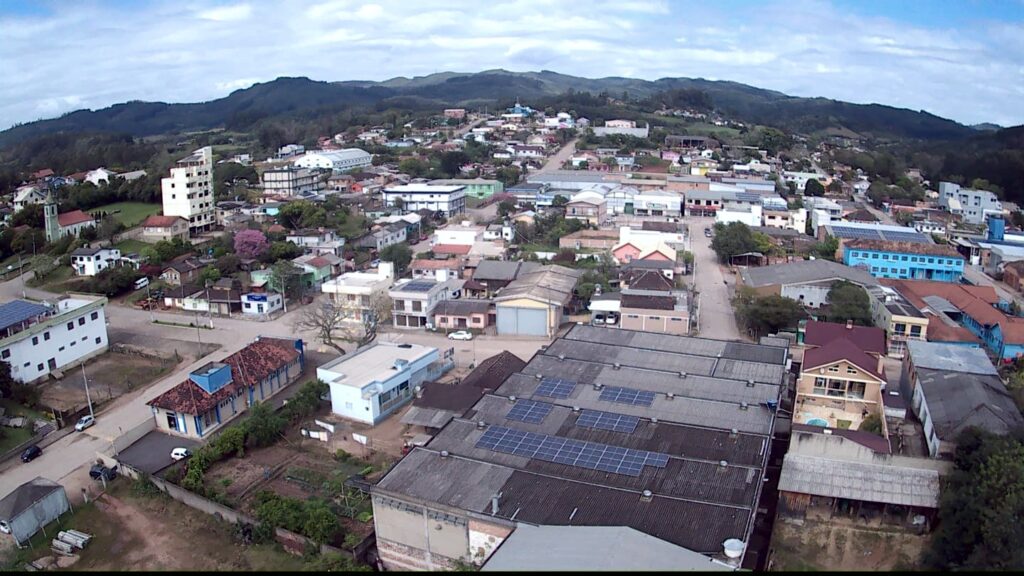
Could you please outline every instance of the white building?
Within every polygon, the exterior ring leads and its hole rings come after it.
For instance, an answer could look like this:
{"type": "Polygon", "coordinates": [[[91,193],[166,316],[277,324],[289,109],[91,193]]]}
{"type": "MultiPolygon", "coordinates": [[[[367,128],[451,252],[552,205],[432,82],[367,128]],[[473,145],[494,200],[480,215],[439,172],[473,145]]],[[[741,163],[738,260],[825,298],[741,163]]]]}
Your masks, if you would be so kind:
{"type": "Polygon", "coordinates": [[[340,416],[373,426],[412,399],[416,387],[425,381],[436,378],[444,371],[439,352],[436,348],[413,344],[397,344],[379,340],[371,345],[342,356],[317,368],[317,378],[329,385],[332,412],[340,416]]]}
{"type": "Polygon", "coordinates": [[[984,224],[988,215],[993,214],[1003,214],[1002,205],[995,194],[989,191],[963,188],[954,183],[946,182],[939,182],[939,205],[951,213],[962,215],[964,222],[971,224],[984,224]]]}
{"type": "Polygon", "coordinates": [[[946,227],[944,223],[940,221],[922,220],[924,221],[915,221],[913,224],[914,229],[918,232],[928,234],[935,234],[943,236],[946,234],[946,227]]]}
{"type": "Polygon", "coordinates": [[[41,189],[33,185],[26,185],[17,189],[17,191],[13,202],[15,211],[20,211],[29,205],[42,203],[45,199],[45,195],[41,189]]]}
{"type": "Polygon", "coordinates": [[[293,196],[311,194],[318,194],[326,189],[325,183],[318,173],[308,168],[287,167],[265,171],[261,176],[261,179],[265,195],[272,195],[293,196]]]}
{"type": "Polygon", "coordinates": [[[485,227],[472,225],[468,222],[463,222],[458,225],[450,225],[435,230],[431,240],[431,246],[440,244],[447,245],[460,245],[471,246],[475,243],[484,239],[483,235],[485,231],[485,227]]]}
{"type": "Polygon", "coordinates": [[[211,147],[205,147],[195,151],[189,156],[178,161],[170,171],[170,177],[161,179],[163,207],[163,215],[168,216],[179,216],[188,220],[190,233],[209,229],[216,221],[216,213],[214,199],[213,166],[213,155],[211,147]]]}
{"type": "Polygon", "coordinates": [[[784,171],[782,174],[785,182],[794,182],[796,186],[797,191],[803,192],[808,181],[813,179],[818,181],[823,185],[825,185],[828,178],[825,174],[816,173],[800,172],[784,171]]]}
{"type": "Polygon", "coordinates": [[[363,150],[355,148],[336,150],[322,150],[309,152],[294,162],[295,166],[302,168],[312,168],[332,170],[338,172],[372,166],[372,156],[363,150]]]}
{"type": "Polygon", "coordinates": [[[762,207],[756,204],[750,205],[727,203],[722,209],[717,211],[715,218],[716,223],[728,224],[734,222],[741,222],[750,227],[759,227],[762,223],[762,207]]]}
{"type": "Polygon", "coordinates": [[[118,175],[114,172],[101,167],[87,172],[84,178],[87,181],[98,187],[102,184],[107,183],[114,177],[118,175]]]}
{"type": "Polygon", "coordinates": [[[243,314],[254,315],[259,315],[268,314],[283,309],[283,298],[281,294],[272,292],[270,293],[250,293],[241,295],[242,311],[243,314]]]}
{"type": "Polygon", "coordinates": [[[343,320],[349,322],[363,322],[364,314],[369,311],[382,300],[389,299],[388,290],[394,281],[394,264],[389,262],[381,262],[377,269],[364,272],[349,272],[324,282],[321,286],[321,291],[329,295],[336,305],[344,310],[343,320]]]}
{"type": "Polygon", "coordinates": [[[119,265],[121,258],[121,253],[119,249],[103,248],[80,248],[73,251],[71,255],[71,264],[75,271],[76,275],[83,276],[94,276],[106,269],[114,267],[119,265]]]}
{"type": "Polygon", "coordinates": [[[426,183],[419,183],[388,187],[383,190],[384,201],[386,206],[394,206],[397,200],[401,200],[403,209],[410,212],[415,212],[421,210],[429,210],[435,212],[441,212],[448,217],[465,213],[465,187],[460,185],[434,185],[426,183]]]}
{"type": "Polygon", "coordinates": [[[395,285],[388,293],[393,303],[392,311],[393,325],[400,328],[420,328],[432,323],[433,310],[440,301],[458,298],[464,281],[460,280],[450,280],[443,282],[420,278],[402,281],[395,285]]]}
{"type": "Polygon", "coordinates": [[[0,306],[0,360],[10,363],[12,377],[19,382],[29,383],[48,377],[52,371],[62,370],[71,365],[105,352],[109,345],[104,308],[107,302],[107,298],[81,294],[73,294],[52,304],[48,302],[43,304],[17,299],[0,306]]]}

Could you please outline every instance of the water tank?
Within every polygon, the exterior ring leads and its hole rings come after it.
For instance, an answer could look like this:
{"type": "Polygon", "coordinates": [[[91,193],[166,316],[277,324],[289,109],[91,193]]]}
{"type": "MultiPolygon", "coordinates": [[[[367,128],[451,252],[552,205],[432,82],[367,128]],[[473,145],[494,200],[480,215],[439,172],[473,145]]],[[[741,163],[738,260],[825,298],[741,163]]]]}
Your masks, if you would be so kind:
{"type": "Polygon", "coordinates": [[[739,558],[742,555],[745,548],[745,543],[738,539],[733,538],[723,541],[723,548],[725,556],[731,559],[739,558]]]}
{"type": "Polygon", "coordinates": [[[994,241],[1004,241],[1005,225],[1005,221],[1002,216],[993,214],[994,215],[989,215],[987,220],[988,228],[987,239],[994,241]]]}

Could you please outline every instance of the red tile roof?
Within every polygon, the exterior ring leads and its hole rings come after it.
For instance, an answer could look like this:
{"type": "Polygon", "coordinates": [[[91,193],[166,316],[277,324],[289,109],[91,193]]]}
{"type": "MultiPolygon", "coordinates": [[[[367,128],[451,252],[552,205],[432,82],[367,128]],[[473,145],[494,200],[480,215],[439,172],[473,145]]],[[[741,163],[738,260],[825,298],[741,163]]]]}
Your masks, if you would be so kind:
{"type": "Polygon", "coordinates": [[[963,260],[963,256],[948,244],[927,244],[908,242],[886,241],[880,240],[862,239],[845,242],[845,249],[878,251],[887,252],[895,252],[903,254],[919,254],[959,258],[963,260]]]}
{"type": "Polygon", "coordinates": [[[999,303],[999,297],[992,286],[967,286],[959,284],[921,280],[880,280],[881,284],[893,287],[918,308],[930,308],[923,298],[929,296],[939,296],[951,303],[955,307],[981,324],[989,326],[999,325],[1002,336],[1005,343],[1018,344],[1024,343],[1024,319],[1008,316],[993,305],[999,303]]]}
{"type": "Polygon", "coordinates": [[[273,233],[278,233],[285,232],[288,230],[282,225],[278,224],[274,224],[268,227],[268,232],[273,233]]]}
{"type": "Polygon", "coordinates": [[[421,259],[417,259],[412,261],[409,268],[413,270],[422,269],[433,270],[439,270],[457,268],[458,264],[457,260],[443,260],[421,259]]]}
{"type": "Polygon", "coordinates": [[[472,247],[468,245],[438,244],[432,247],[431,251],[437,254],[467,255],[472,247]]]}
{"type": "Polygon", "coordinates": [[[151,215],[140,224],[144,227],[155,227],[164,228],[173,226],[179,220],[184,220],[183,218],[176,216],[151,215]]]}
{"type": "Polygon", "coordinates": [[[817,368],[827,366],[840,361],[847,361],[884,382],[885,376],[877,371],[878,360],[863,351],[855,344],[845,337],[833,340],[821,347],[810,349],[805,352],[801,372],[808,372],[817,368]]]}
{"type": "Polygon", "coordinates": [[[191,415],[200,415],[212,410],[218,403],[235,395],[245,387],[256,387],[277,370],[296,360],[299,355],[292,340],[269,338],[262,338],[226,358],[222,362],[231,366],[232,381],[212,394],[207,393],[201,386],[188,379],[148,402],[147,405],[191,415]]]}
{"type": "Polygon", "coordinates": [[[31,176],[35,179],[40,179],[55,175],[54,174],[54,170],[47,168],[34,172],[31,176]]]}
{"type": "Polygon", "coordinates": [[[330,261],[322,257],[318,256],[308,260],[307,264],[316,268],[321,268],[328,267],[332,265],[330,261]]]}
{"type": "Polygon", "coordinates": [[[840,339],[846,339],[853,343],[862,351],[883,356],[886,352],[885,339],[885,333],[882,329],[874,327],[853,326],[849,328],[844,324],[815,321],[808,321],[806,325],[804,343],[809,346],[822,347],[833,341],[840,339]]]}
{"type": "Polygon", "coordinates": [[[981,340],[969,330],[961,326],[951,326],[947,324],[941,319],[936,316],[929,316],[927,331],[927,340],[934,342],[968,342],[981,343],[981,340]]]}
{"type": "Polygon", "coordinates": [[[58,222],[60,227],[66,227],[87,222],[95,222],[94,218],[80,210],[74,210],[74,211],[63,213],[58,215],[58,222]]]}

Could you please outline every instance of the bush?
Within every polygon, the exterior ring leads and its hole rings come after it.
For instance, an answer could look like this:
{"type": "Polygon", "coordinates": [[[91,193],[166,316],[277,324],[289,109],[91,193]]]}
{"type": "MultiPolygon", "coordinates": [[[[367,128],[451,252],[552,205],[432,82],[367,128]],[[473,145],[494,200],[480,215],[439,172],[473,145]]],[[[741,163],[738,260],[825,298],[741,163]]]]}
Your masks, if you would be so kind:
{"type": "Polygon", "coordinates": [[[880,416],[877,414],[872,414],[863,420],[858,429],[860,431],[871,433],[881,436],[882,434],[882,422],[880,416]]]}

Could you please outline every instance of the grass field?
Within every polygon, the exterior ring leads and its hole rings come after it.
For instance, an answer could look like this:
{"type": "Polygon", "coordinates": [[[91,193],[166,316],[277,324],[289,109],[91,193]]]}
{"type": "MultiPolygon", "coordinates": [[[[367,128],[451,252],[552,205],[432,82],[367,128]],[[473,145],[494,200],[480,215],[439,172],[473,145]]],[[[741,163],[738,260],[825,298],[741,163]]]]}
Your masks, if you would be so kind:
{"type": "Polygon", "coordinates": [[[129,229],[137,225],[149,216],[160,213],[162,208],[160,204],[152,204],[136,202],[118,202],[89,210],[90,213],[102,212],[106,212],[112,215],[129,229]]]}
{"type": "Polygon", "coordinates": [[[151,244],[138,240],[132,239],[127,239],[117,243],[113,246],[122,252],[122,254],[135,253],[140,253],[144,248],[152,246],[151,244]]]}

